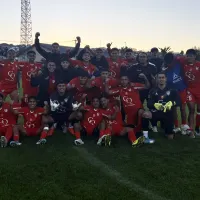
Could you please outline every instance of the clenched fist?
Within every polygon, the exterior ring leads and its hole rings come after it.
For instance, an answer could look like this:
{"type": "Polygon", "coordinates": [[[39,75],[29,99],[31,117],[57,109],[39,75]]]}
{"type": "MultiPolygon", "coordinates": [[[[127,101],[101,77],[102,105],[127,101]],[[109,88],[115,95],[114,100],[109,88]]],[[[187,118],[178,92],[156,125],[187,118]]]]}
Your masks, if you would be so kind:
{"type": "Polygon", "coordinates": [[[38,31],[35,35],[35,38],[37,38],[41,35],[40,34],[38,31]]]}
{"type": "Polygon", "coordinates": [[[78,43],[81,43],[81,39],[78,35],[76,38],[78,43]]]}

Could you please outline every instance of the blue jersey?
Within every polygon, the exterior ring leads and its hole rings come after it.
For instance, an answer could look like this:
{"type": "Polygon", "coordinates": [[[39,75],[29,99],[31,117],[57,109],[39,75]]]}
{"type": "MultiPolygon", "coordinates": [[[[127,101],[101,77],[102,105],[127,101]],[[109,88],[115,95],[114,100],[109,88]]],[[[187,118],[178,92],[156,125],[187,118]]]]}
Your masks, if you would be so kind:
{"type": "Polygon", "coordinates": [[[172,89],[174,89],[178,91],[184,91],[182,90],[186,89],[186,85],[184,80],[183,79],[183,71],[182,67],[180,63],[177,62],[175,63],[171,67],[166,69],[167,82],[167,86],[172,89]]]}

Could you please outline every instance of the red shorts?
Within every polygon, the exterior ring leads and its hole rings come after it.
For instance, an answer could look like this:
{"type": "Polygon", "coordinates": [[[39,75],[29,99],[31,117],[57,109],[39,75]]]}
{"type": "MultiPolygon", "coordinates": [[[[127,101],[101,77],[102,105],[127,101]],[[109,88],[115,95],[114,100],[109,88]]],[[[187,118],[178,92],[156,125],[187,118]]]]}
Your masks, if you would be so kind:
{"type": "Polygon", "coordinates": [[[132,124],[137,125],[138,121],[138,111],[142,108],[140,107],[132,106],[134,107],[129,107],[129,109],[125,110],[126,118],[126,123],[128,124],[132,124]]]}
{"type": "Polygon", "coordinates": [[[200,89],[195,89],[197,88],[193,89],[189,89],[188,87],[187,94],[187,102],[195,103],[200,104],[200,89]]]}
{"type": "Polygon", "coordinates": [[[113,123],[111,126],[112,130],[112,135],[119,136],[120,136],[124,128],[121,124],[115,123],[117,124],[113,123]]]}
{"type": "Polygon", "coordinates": [[[24,127],[26,136],[37,136],[38,134],[39,128],[32,128],[24,127]]]}
{"type": "Polygon", "coordinates": [[[187,90],[186,89],[182,91],[179,91],[179,94],[181,101],[182,104],[186,104],[187,100],[187,90]]]}
{"type": "Polygon", "coordinates": [[[8,127],[11,127],[9,126],[0,126],[0,134],[1,136],[5,136],[5,134],[7,130],[8,127]]]}

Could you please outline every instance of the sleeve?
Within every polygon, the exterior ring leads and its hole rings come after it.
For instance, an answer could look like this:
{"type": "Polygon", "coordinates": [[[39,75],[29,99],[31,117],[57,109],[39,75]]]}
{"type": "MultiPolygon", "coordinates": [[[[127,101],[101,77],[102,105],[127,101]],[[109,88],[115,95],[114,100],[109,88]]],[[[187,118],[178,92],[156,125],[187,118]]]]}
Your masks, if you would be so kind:
{"type": "Polygon", "coordinates": [[[155,95],[155,90],[153,89],[151,90],[150,91],[148,97],[147,103],[147,107],[150,109],[154,109],[154,105],[156,102],[155,97],[154,93],[155,95]]]}
{"type": "Polygon", "coordinates": [[[19,114],[24,114],[26,111],[27,110],[23,107],[19,108],[17,110],[19,114]]]}
{"type": "Polygon", "coordinates": [[[76,80],[78,79],[75,78],[73,79],[67,84],[67,88],[69,89],[73,89],[76,88],[76,80]]]}
{"type": "Polygon", "coordinates": [[[144,89],[145,87],[145,85],[141,83],[131,83],[131,86],[136,90],[144,89]]]}
{"type": "Polygon", "coordinates": [[[89,112],[90,110],[90,106],[86,105],[82,108],[86,111],[89,112]]]}
{"type": "Polygon", "coordinates": [[[75,65],[81,66],[81,62],[78,60],[74,60],[70,59],[70,61],[73,67],[77,66],[75,65]]]}
{"type": "Polygon", "coordinates": [[[38,110],[38,114],[41,115],[45,112],[45,109],[41,107],[39,107],[38,110]]]}
{"type": "Polygon", "coordinates": [[[17,64],[18,68],[20,71],[24,69],[22,68],[24,68],[26,63],[24,62],[18,62],[17,64]]]}
{"type": "Polygon", "coordinates": [[[109,90],[109,95],[120,95],[120,89],[118,88],[113,89],[109,90]]]}
{"type": "Polygon", "coordinates": [[[35,41],[35,47],[39,54],[41,55],[46,59],[48,59],[49,55],[49,53],[45,51],[45,50],[41,48],[39,41],[40,40],[36,38],[35,41]]]}
{"type": "Polygon", "coordinates": [[[80,43],[77,43],[74,49],[68,53],[68,55],[70,58],[75,57],[78,52],[80,47],[80,43]]]}

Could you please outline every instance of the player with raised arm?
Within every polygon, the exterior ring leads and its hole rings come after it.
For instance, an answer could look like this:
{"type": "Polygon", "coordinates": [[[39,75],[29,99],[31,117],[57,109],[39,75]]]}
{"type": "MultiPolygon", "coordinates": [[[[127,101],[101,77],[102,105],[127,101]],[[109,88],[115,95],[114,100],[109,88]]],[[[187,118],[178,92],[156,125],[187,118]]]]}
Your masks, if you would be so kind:
{"type": "MultiPolygon", "coordinates": [[[[148,117],[148,114],[144,112],[142,103],[140,99],[139,92],[140,90],[147,89],[151,86],[148,80],[144,74],[140,74],[141,78],[145,79],[145,84],[137,83],[130,83],[128,76],[129,75],[125,72],[126,73],[121,74],[121,84],[118,88],[111,90],[109,90],[108,86],[106,89],[106,93],[110,95],[120,95],[122,106],[126,116],[126,124],[129,125],[134,125],[135,127],[135,132],[139,132],[142,130],[141,123],[141,118],[144,117],[148,117]]],[[[145,143],[154,143],[154,140],[150,139],[149,140],[148,134],[145,134],[145,143]]]]}

